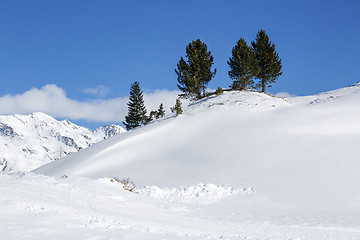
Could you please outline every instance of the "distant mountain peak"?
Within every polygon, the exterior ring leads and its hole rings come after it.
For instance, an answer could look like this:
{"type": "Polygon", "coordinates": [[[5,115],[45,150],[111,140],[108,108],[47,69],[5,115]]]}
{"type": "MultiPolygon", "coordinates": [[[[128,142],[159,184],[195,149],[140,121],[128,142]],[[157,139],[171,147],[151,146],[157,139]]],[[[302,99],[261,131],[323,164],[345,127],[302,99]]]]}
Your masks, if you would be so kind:
{"type": "Polygon", "coordinates": [[[126,131],[120,126],[112,124],[100,127],[93,131],[85,127],[79,126],[73,123],[68,120],[58,121],[52,117],[42,112],[35,112],[28,115],[21,115],[17,114],[4,116],[0,116],[0,171],[28,171],[47,163],[58,159],[62,157],[76,152],[104,139],[126,131]]]}
{"type": "Polygon", "coordinates": [[[96,134],[104,134],[105,139],[106,138],[111,137],[120,133],[126,132],[126,130],[119,126],[114,124],[107,124],[103,126],[98,128],[93,132],[96,134]]]}

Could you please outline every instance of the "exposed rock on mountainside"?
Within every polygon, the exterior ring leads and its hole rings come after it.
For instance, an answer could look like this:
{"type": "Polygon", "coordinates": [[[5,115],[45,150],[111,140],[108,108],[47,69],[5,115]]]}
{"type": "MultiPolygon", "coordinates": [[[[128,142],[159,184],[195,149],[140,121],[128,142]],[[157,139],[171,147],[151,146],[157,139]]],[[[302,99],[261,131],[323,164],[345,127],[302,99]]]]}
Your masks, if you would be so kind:
{"type": "Polygon", "coordinates": [[[121,127],[117,125],[106,125],[93,131],[87,128],[76,125],[67,120],[59,121],[43,113],[38,112],[27,115],[18,115],[0,116],[0,171],[29,171],[35,168],[85,148],[104,139],[126,131],[121,127]]]}

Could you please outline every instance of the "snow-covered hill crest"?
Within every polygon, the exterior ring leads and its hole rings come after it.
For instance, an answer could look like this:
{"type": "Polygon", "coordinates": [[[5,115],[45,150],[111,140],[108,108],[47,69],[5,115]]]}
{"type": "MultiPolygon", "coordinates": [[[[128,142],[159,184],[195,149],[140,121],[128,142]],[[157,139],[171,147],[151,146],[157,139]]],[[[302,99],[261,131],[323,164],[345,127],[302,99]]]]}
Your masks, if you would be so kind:
{"type": "MultiPolygon", "coordinates": [[[[0,202],[4,205],[0,220],[0,231],[4,232],[7,239],[29,238],[40,239],[70,238],[85,239],[93,238],[112,239],[116,236],[120,239],[256,239],[268,240],[279,239],[337,240],[360,239],[359,143],[360,135],[360,85],[350,87],[312,96],[291,98],[279,98],[256,92],[227,92],[219,96],[211,96],[184,108],[184,114],[180,116],[169,115],[148,125],[102,141],[84,150],[48,164],[22,176],[16,175],[0,175],[0,202]],[[129,179],[137,186],[132,192],[126,191],[122,184],[122,178],[129,179]]],[[[16,130],[5,127],[3,133],[16,139],[22,136],[16,130]]]]}
{"type": "Polygon", "coordinates": [[[286,199],[280,197],[281,201],[289,202],[298,201],[297,194],[308,196],[306,201],[301,200],[313,206],[314,200],[339,201],[346,197],[350,204],[356,204],[357,196],[349,197],[344,194],[334,194],[335,191],[350,194],[354,190],[354,181],[360,183],[356,169],[360,167],[358,159],[358,140],[360,136],[360,109],[358,105],[360,98],[359,84],[353,86],[313,96],[290,98],[280,98],[257,92],[247,92],[231,91],[219,96],[212,96],[194,103],[184,109],[184,115],[159,121],[153,124],[116,136],[109,141],[105,141],[76,154],[39,168],[34,172],[55,176],[69,175],[94,178],[109,177],[129,177],[140,186],[152,185],[162,187],[174,187],[194,185],[202,182],[238,187],[247,186],[257,188],[257,193],[276,199],[287,191],[286,199]],[[314,99],[320,99],[316,105],[312,103],[314,99]],[[282,189],[279,194],[272,189],[282,189]],[[335,179],[344,178],[341,183],[335,179]],[[315,194],[307,195],[308,190],[315,194]]]}
{"type": "Polygon", "coordinates": [[[59,121],[43,113],[38,112],[27,115],[16,115],[0,116],[0,170],[5,171],[29,171],[37,167],[83,149],[106,138],[126,131],[122,127],[115,125],[106,125],[95,130],[94,132],[85,127],[78,126],[67,120],[59,121]]]}

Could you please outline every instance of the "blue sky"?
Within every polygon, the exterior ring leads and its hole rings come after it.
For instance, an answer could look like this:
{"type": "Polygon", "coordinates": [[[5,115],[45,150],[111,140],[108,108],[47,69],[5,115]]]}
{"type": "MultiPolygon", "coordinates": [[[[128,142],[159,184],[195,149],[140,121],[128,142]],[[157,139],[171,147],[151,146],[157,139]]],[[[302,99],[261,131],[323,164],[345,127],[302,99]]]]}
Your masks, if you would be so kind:
{"type": "Polygon", "coordinates": [[[177,82],[174,70],[181,56],[185,56],[185,47],[191,41],[199,38],[207,44],[214,57],[217,74],[208,87],[214,89],[219,86],[227,87],[232,83],[227,74],[229,67],[226,63],[237,40],[242,37],[249,43],[254,40],[259,29],[265,29],[283,62],[283,74],[268,92],[274,93],[285,92],[296,95],[308,95],[352,85],[360,80],[359,70],[360,66],[360,1],[231,1],[174,0],[136,1],[93,1],[89,0],[79,1],[23,1],[0,1],[0,114],[27,113],[34,111],[42,111],[58,118],[66,118],[87,125],[92,128],[105,122],[122,122],[130,84],[137,80],[151,102],[150,107],[154,108],[162,101],[173,101],[177,88],[177,82]],[[104,118],[95,118],[90,110],[84,115],[78,113],[87,109],[92,109],[104,118]],[[163,99],[156,94],[166,94],[163,99]],[[104,111],[116,111],[115,115],[104,111]],[[38,101],[31,102],[39,96],[38,101]],[[102,107],[104,112],[97,110],[102,107]],[[71,104],[78,104],[74,108],[71,104]]]}

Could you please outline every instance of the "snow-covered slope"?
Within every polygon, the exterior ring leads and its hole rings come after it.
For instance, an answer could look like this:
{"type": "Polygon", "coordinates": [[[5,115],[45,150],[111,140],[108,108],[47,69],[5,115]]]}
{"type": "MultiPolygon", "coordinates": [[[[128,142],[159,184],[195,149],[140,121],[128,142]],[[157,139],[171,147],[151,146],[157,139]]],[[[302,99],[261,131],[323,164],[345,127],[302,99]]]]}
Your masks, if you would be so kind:
{"type": "Polygon", "coordinates": [[[346,208],[359,207],[360,181],[358,171],[360,167],[359,155],[360,125],[360,104],[359,84],[351,87],[311,97],[300,97],[292,99],[277,98],[265,94],[253,92],[227,92],[220,96],[202,100],[188,107],[183,116],[160,121],[145,127],[116,136],[79,153],[42,167],[34,172],[54,176],[68,175],[95,178],[116,176],[121,177],[129,177],[140,186],[151,185],[166,187],[192,185],[203,182],[240,187],[253,187],[257,193],[272,202],[278,204],[302,205],[311,208],[340,206],[346,208]],[[315,105],[313,99],[318,99],[315,105]]]}
{"type": "Polygon", "coordinates": [[[87,239],[200,239],[314,240],[323,239],[339,240],[360,239],[360,163],[359,159],[360,121],[360,84],[350,87],[317,95],[284,99],[254,92],[226,92],[220,96],[213,96],[190,105],[181,117],[168,116],[147,126],[109,138],[79,152],[55,161],[24,175],[0,175],[0,203],[4,207],[0,219],[0,233],[7,239],[62,239],[66,238],[87,239]],[[119,182],[111,177],[130,178],[136,185],[135,194],[125,191],[119,182]]]}
{"type": "Polygon", "coordinates": [[[62,121],[58,121],[51,117],[43,113],[38,112],[28,115],[18,115],[0,116],[0,170],[5,171],[28,171],[65,156],[85,148],[108,137],[125,131],[122,127],[114,125],[106,125],[97,129],[93,132],[87,128],[78,126],[67,120],[62,121]]]}

